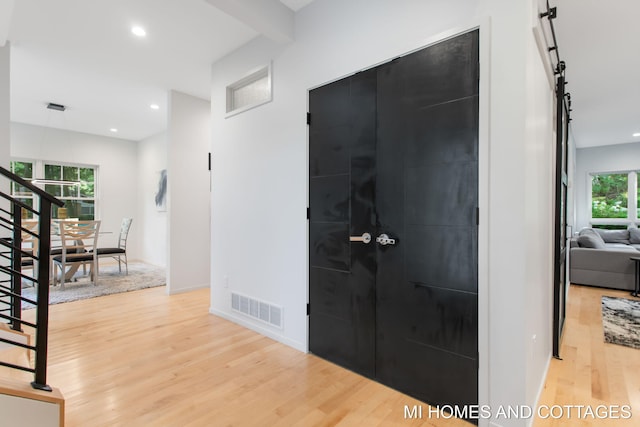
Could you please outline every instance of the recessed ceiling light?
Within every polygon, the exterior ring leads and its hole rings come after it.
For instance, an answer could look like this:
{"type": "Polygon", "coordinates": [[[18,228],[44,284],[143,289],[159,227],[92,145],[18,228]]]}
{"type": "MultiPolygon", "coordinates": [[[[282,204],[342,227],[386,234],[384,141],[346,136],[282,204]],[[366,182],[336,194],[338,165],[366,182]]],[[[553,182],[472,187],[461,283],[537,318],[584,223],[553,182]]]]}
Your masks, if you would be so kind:
{"type": "Polygon", "coordinates": [[[135,35],[139,37],[142,37],[146,36],[146,32],[145,29],[139,26],[133,26],[131,30],[131,32],[135,35]]]}
{"type": "Polygon", "coordinates": [[[631,136],[636,137],[640,137],[640,132],[636,132],[638,133],[635,133],[631,136]]]}
{"type": "Polygon", "coordinates": [[[152,104],[151,103],[150,108],[154,110],[158,110],[160,108],[159,105],[155,104],[152,104]]]}
{"type": "Polygon", "coordinates": [[[117,133],[118,131],[118,129],[116,128],[112,128],[111,127],[110,132],[117,133]]]}

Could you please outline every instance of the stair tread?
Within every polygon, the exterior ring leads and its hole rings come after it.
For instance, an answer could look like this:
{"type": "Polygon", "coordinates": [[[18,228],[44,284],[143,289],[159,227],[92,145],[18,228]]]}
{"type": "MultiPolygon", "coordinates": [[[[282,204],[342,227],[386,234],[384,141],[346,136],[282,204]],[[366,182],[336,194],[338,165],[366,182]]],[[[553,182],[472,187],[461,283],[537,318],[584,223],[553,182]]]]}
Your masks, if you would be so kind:
{"type": "Polygon", "coordinates": [[[0,394],[4,394],[19,397],[64,405],[64,397],[59,389],[55,388],[50,392],[33,389],[29,382],[0,378],[0,394]]]}

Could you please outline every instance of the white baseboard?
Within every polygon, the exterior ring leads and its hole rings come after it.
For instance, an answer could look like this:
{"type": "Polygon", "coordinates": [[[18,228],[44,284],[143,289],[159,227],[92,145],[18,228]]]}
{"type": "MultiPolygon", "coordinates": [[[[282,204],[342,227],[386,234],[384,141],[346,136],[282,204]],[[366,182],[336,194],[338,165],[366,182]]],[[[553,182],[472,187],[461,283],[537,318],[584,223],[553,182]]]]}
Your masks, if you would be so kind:
{"type": "Polygon", "coordinates": [[[165,285],[167,295],[174,295],[184,293],[211,287],[209,283],[204,283],[206,284],[199,285],[183,288],[175,289],[171,289],[169,285],[165,285]]]}
{"type": "Polygon", "coordinates": [[[293,340],[278,333],[263,327],[247,319],[212,308],[210,308],[209,313],[225,319],[272,339],[306,354],[306,349],[304,343],[293,340]]]}
{"type": "Polygon", "coordinates": [[[549,354],[544,371],[544,373],[542,376],[542,380],[539,386],[537,394],[536,399],[533,406],[534,410],[534,416],[528,420],[527,425],[529,427],[533,426],[535,419],[535,413],[537,413],[537,409],[539,404],[540,398],[544,390],[544,386],[545,386],[549,370],[552,357],[552,354],[549,354]]]}

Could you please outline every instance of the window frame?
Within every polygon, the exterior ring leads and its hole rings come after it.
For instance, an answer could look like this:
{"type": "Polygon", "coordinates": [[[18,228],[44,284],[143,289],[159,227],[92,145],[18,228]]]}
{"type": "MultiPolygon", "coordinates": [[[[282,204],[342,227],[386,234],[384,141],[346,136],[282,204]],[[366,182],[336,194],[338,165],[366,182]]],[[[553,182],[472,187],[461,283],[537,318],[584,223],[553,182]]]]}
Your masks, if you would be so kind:
{"type": "Polygon", "coordinates": [[[591,226],[598,225],[626,225],[627,227],[640,228],[640,216],[638,213],[638,178],[640,175],[640,169],[636,170],[624,170],[591,172],[587,173],[587,199],[589,214],[589,221],[591,226]],[[610,175],[613,174],[627,174],[627,218],[593,218],[593,176],[598,175],[610,175]]]}
{"type": "MultiPolygon", "coordinates": [[[[32,164],[32,179],[45,176],[45,165],[64,167],[69,167],[93,169],[93,182],[94,186],[92,198],[86,197],[54,196],[60,200],[65,201],[93,201],[93,220],[100,219],[99,211],[100,202],[99,187],[99,166],[95,165],[69,162],[63,162],[52,160],[45,160],[22,157],[12,157],[9,162],[23,162],[32,164]]],[[[31,196],[33,200],[33,205],[36,210],[39,210],[38,202],[39,198],[31,196]]],[[[14,196],[13,188],[11,188],[11,195],[14,196]]],[[[26,198],[28,197],[18,196],[20,198],[26,198]]],[[[46,187],[42,186],[43,190],[46,187]]]]}

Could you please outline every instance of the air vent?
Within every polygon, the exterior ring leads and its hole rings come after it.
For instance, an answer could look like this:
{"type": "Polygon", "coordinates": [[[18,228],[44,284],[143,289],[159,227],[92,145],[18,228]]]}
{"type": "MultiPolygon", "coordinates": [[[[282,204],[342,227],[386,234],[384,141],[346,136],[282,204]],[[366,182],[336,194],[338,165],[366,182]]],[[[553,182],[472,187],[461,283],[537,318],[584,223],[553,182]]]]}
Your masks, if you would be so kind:
{"type": "Polygon", "coordinates": [[[59,111],[65,111],[66,109],[66,107],[64,105],[52,103],[49,103],[47,106],[48,109],[59,111]]]}
{"type": "Polygon", "coordinates": [[[283,308],[279,306],[252,298],[236,293],[231,293],[231,306],[232,310],[273,326],[282,329],[283,315],[282,317],[283,308]]]}

